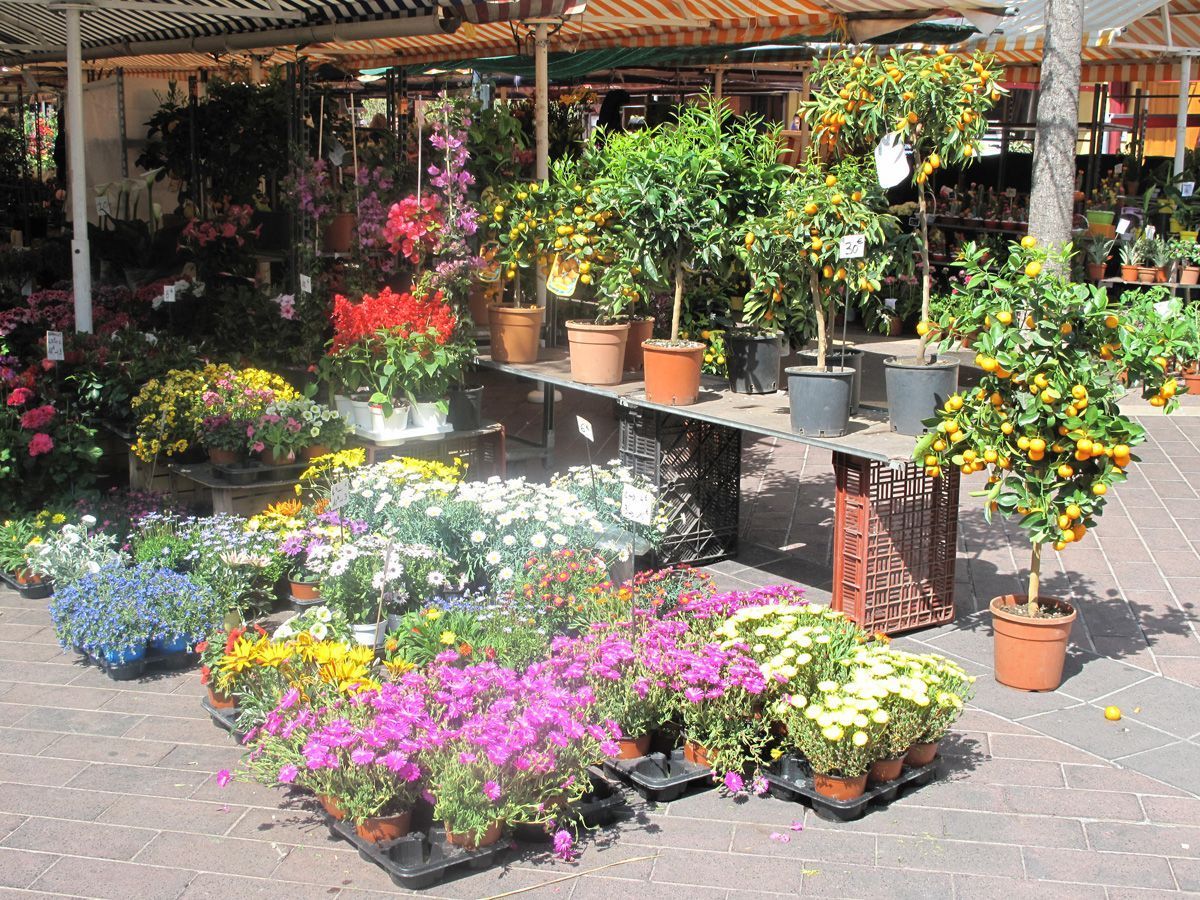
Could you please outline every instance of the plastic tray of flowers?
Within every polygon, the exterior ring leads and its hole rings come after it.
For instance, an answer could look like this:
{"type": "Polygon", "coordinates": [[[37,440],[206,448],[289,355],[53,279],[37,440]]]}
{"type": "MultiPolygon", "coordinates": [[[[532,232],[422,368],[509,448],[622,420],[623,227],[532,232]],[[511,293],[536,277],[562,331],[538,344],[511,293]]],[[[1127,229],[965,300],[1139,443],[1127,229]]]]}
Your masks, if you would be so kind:
{"type": "Polygon", "coordinates": [[[708,786],[713,785],[712,768],[685,760],[682,748],[677,748],[669,754],[653,753],[646,756],[628,760],[612,759],[604,761],[605,768],[632,787],[646,799],[652,802],[667,802],[676,799],[695,786],[701,784],[708,786]]]}
{"type": "Polygon", "coordinates": [[[209,715],[215,725],[230,733],[239,745],[245,742],[246,732],[237,728],[236,723],[238,712],[236,706],[228,708],[218,708],[213,706],[206,697],[201,697],[201,705],[209,715]]]}
{"type": "MultiPolygon", "coordinates": [[[[571,805],[566,814],[560,817],[563,821],[576,822],[587,828],[603,827],[612,824],[620,810],[626,807],[626,799],[620,790],[596,771],[590,771],[591,789],[576,803],[571,805]]],[[[516,840],[525,843],[549,843],[553,838],[554,828],[542,825],[522,824],[513,827],[513,835],[516,840]]]]}
{"type": "Polygon", "coordinates": [[[811,768],[802,757],[791,755],[783,757],[764,770],[771,796],[782,799],[808,802],[820,817],[840,821],[851,821],[862,817],[872,806],[890,803],[905,787],[924,785],[934,778],[938,764],[936,760],[926,765],[913,767],[906,765],[899,777],[891,781],[869,786],[861,796],[849,801],[838,801],[821,795],[814,789],[811,768]]]}
{"type": "Polygon", "coordinates": [[[22,584],[7,573],[0,572],[0,579],[11,588],[17,591],[22,598],[32,600],[47,599],[53,592],[53,584],[47,580],[37,583],[22,584]]]}
{"type": "Polygon", "coordinates": [[[446,840],[444,828],[435,824],[426,832],[415,831],[392,841],[370,842],[359,836],[352,823],[330,819],[329,826],[331,833],[346,840],[355,846],[362,858],[381,867],[398,887],[414,890],[424,889],[440,883],[451,870],[461,867],[476,869],[487,868],[506,844],[498,843],[472,850],[453,845],[446,840]]]}
{"type": "Polygon", "coordinates": [[[125,663],[111,663],[87,651],[76,648],[87,660],[89,664],[96,665],[111,679],[121,681],[138,679],[148,671],[178,671],[189,667],[197,662],[199,656],[186,650],[168,651],[147,650],[142,658],[125,663]]]}

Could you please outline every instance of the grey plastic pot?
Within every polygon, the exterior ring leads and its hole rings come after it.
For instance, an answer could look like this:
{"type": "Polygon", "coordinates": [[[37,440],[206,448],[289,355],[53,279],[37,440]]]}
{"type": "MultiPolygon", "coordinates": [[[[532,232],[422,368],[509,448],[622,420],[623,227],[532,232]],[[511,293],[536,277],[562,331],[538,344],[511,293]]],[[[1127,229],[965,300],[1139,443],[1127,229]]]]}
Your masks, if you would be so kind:
{"type": "Polygon", "coordinates": [[[854,369],[846,367],[834,367],[827,370],[812,366],[787,367],[789,399],[792,431],[800,434],[831,437],[843,435],[847,429],[854,376],[854,369]]]}
{"type": "MultiPolygon", "coordinates": [[[[862,370],[864,352],[856,347],[835,347],[828,357],[830,364],[848,367],[854,370],[854,378],[852,388],[850,415],[857,415],[861,396],[862,370]]],[[[804,366],[815,366],[817,362],[817,350],[805,350],[798,353],[797,357],[804,366]]]]}
{"type": "Polygon", "coordinates": [[[730,389],[737,393],[756,394],[775,393],[778,389],[782,350],[782,337],[779,333],[767,334],[741,334],[732,329],[725,334],[725,346],[730,389]]]}
{"type": "Polygon", "coordinates": [[[892,431],[902,434],[917,436],[925,431],[924,420],[934,417],[936,409],[957,391],[959,362],[955,359],[932,359],[924,364],[920,358],[892,358],[884,359],[886,392],[889,405],[889,423],[892,431]]]}

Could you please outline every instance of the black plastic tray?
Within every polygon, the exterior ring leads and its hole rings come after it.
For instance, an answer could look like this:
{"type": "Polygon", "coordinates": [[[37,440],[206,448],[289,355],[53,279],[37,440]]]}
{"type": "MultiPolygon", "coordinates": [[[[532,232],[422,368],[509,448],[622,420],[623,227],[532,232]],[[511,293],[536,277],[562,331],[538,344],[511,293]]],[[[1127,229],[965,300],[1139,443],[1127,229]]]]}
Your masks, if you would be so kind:
{"type": "Polygon", "coordinates": [[[288,480],[299,475],[310,465],[306,461],[276,466],[266,464],[256,460],[250,460],[240,464],[210,464],[215,477],[232,485],[243,486],[253,485],[261,481],[275,482],[288,480]]]}
{"type": "Polygon", "coordinates": [[[212,720],[214,724],[226,731],[236,740],[239,745],[243,744],[247,733],[237,728],[236,721],[238,712],[236,706],[225,709],[214,707],[206,696],[201,698],[201,704],[212,720]]]}
{"type": "Polygon", "coordinates": [[[329,829],[332,834],[349,842],[358,850],[360,857],[378,866],[388,873],[393,883],[399,887],[411,890],[420,890],[440,883],[451,871],[459,868],[482,869],[489,867],[497,855],[508,846],[502,841],[487,847],[470,850],[452,845],[446,840],[444,828],[435,824],[426,832],[413,832],[396,840],[374,843],[359,837],[353,824],[329,819],[329,829]]]}
{"type": "Polygon", "coordinates": [[[189,668],[199,660],[198,654],[186,651],[178,651],[166,653],[148,650],[142,659],[123,665],[113,665],[86,651],[76,648],[91,665],[95,665],[105,672],[111,679],[118,681],[135,680],[150,671],[179,671],[189,668]]]}
{"type": "MultiPolygon", "coordinates": [[[[579,802],[571,805],[567,819],[572,822],[577,822],[588,828],[605,826],[612,823],[620,810],[626,806],[626,800],[622,792],[598,772],[589,772],[591,783],[591,790],[581,798],[579,802]]],[[[552,840],[552,835],[542,825],[520,824],[513,826],[513,837],[523,843],[543,844],[552,840]]]]}
{"type": "Polygon", "coordinates": [[[629,760],[606,760],[604,765],[607,770],[629,785],[646,799],[653,802],[668,802],[681,796],[689,790],[700,784],[712,785],[712,768],[685,760],[682,748],[677,748],[668,755],[657,753],[629,760]]]}
{"type": "Polygon", "coordinates": [[[7,573],[0,572],[0,579],[11,588],[19,593],[22,598],[32,600],[46,599],[53,594],[53,582],[45,581],[35,584],[22,585],[7,573]]]}
{"type": "Polygon", "coordinates": [[[847,801],[836,801],[814,791],[810,767],[804,759],[796,756],[786,756],[764,770],[771,796],[808,803],[821,818],[844,822],[859,819],[873,806],[891,803],[904,788],[924,785],[935,777],[938,764],[936,760],[926,765],[915,767],[905,766],[899,778],[881,784],[870,785],[860,797],[847,801]]]}

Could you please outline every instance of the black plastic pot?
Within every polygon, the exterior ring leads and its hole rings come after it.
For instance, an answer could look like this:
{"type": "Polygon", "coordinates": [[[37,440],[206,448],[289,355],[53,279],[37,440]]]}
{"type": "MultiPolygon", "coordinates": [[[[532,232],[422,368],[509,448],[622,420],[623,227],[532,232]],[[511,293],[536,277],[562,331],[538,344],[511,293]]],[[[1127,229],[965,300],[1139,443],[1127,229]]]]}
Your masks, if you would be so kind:
{"type": "MultiPolygon", "coordinates": [[[[861,396],[862,370],[864,352],[856,347],[835,347],[827,357],[831,365],[847,367],[854,370],[854,374],[851,397],[850,415],[857,415],[861,396]]],[[[817,366],[817,350],[806,350],[798,353],[797,358],[803,366],[817,366]]]]}
{"type": "Polygon", "coordinates": [[[925,431],[924,420],[933,418],[936,409],[957,391],[959,362],[954,358],[939,360],[932,356],[927,363],[918,358],[892,358],[884,359],[886,390],[889,407],[889,423],[892,431],[902,434],[917,436],[925,431]]]}
{"type": "Polygon", "coordinates": [[[778,387],[782,350],[782,339],[780,334],[742,334],[735,330],[725,333],[725,353],[731,390],[738,393],[755,394],[774,393],[778,387]]]}
{"type": "Polygon", "coordinates": [[[812,366],[787,367],[789,399],[792,429],[795,433],[817,436],[839,436],[845,433],[848,423],[854,378],[854,369],[846,367],[834,367],[827,370],[812,366]]]}
{"type": "Polygon", "coordinates": [[[474,386],[464,388],[452,387],[449,392],[448,420],[455,431],[470,431],[480,429],[482,420],[482,402],[484,386],[474,386]]]}

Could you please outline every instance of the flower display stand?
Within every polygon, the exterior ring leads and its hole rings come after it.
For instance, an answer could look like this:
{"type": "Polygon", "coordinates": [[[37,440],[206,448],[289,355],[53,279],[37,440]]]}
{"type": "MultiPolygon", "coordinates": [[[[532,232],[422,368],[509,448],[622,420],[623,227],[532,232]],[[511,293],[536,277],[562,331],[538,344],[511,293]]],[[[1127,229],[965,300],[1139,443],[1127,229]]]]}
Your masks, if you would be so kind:
{"type": "Polygon", "coordinates": [[[213,513],[222,513],[253,516],[261,512],[268,506],[274,503],[295,498],[296,473],[294,467],[285,467],[287,477],[260,481],[245,485],[232,483],[215,473],[210,463],[194,464],[172,464],[167,467],[171,482],[170,490],[177,497],[190,490],[192,505],[209,507],[213,513]]]}
{"type": "Polygon", "coordinates": [[[467,479],[472,480],[484,480],[493,476],[505,477],[506,469],[505,431],[503,425],[492,422],[474,430],[414,434],[385,440],[368,438],[356,435],[350,438],[349,445],[364,448],[368,465],[393,457],[407,457],[453,464],[457,458],[467,466],[467,479]]]}
{"type": "Polygon", "coordinates": [[[890,634],[949,622],[955,617],[953,603],[960,476],[956,469],[937,479],[926,477],[920,468],[910,463],[889,464],[837,452],[833,454],[836,485],[836,523],[834,538],[833,604],[866,629],[890,634]]]}
{"type": "Polygon", "coordinates": [[[169,493],[184,504],[189,504],[196,500],[196,486],[185,479],[181,479],[171,471],[172,463],[160,459],[156,462],[145,462],[139,458],[130,450],[128,454],[129,478],[129,489],[135,491],[169,493]]]}

